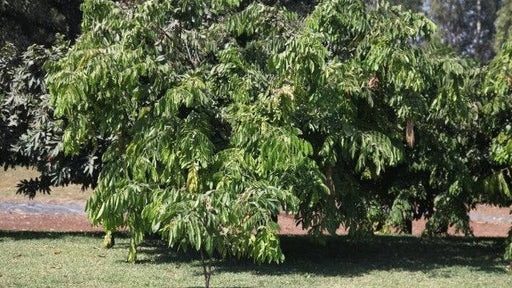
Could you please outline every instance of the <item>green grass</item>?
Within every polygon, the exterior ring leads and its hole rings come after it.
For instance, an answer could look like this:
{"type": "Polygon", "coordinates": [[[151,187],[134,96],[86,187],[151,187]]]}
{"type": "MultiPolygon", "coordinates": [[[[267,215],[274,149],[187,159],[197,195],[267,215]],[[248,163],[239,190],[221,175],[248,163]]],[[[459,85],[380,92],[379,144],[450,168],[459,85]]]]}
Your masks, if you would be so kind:
{"type": "MultiPolygon", "coordinates": [[[[379,236],[364,242],[353,241],[346,237],[326,237],[324,245],[318,245],[306,236],[282,237],[282,245],[287,257],[286,263],[279,265],[255,265],[249,261],[225,260],[216,262],[212,282],[213,287],[446,287],[512,287],[512,274],[506,270],[506,264],[502,259],[503,239],[465,239],[457,238],[428,240],[412,237],[399,237],[379,236]]],[[[195,253],[177,255],[158,240],[147,241],[140,247],[139,262],[135,264],[126,263],[128,240],[125,236],[117,239],[116,247],[109,250],[100,249],[102,239],[100,234],[55,233],[37,232],[0,232],[0,287],[200,287],[203,283],[200,264],[195,253]]]]}

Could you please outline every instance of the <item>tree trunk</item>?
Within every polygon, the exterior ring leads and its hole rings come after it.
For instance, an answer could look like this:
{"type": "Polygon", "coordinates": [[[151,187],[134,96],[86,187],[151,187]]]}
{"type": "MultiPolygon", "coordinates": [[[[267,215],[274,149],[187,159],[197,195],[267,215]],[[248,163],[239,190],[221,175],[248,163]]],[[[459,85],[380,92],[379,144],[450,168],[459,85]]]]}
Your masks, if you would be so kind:
{"type": "Polygon", "coordinates": [[[440,235],[445,236],[448,234],[448,230],[449,226],[448,224],[442,224],[444,225],[440,225],[435,231],[436,235],[440,235]]]}
{"type": "Polygon", "coordinates": [[[324,173],[326,178],[326,184],[330,191],[332,195],[334,195],[335,189],[335,184],[334,184],[332,168],[331,166],[327,166],[325,169],[324,173]]]}
{"type": "Polygon", "coordinates": [[[106,231],[106,235],[104,236],[103,247],[103,248],[108,249],[114,246],[115,242],[115,240],[112,231],[106,231]]]}
{"type": "Polygon", "coordinates": [[[412,234],[412,220],[405,220],[405,230],[404,232],[408,234],[412,234]]]}
{"type": "Polygon", "coordinates": [[[477,17],[476,30],[477,36],[476,41],[478,46],[481,42],[481,25],[482,27],[481,20],[481,11],[482,9],[481,0],[477,0],[477,17]]]}
{"type": "Polygon", "coordinates": [[[406,141],[409,147],[413,148],[415,144],[414,124],[414,122],[412,118],[408,118],[407,120],[406,127],[406,141]]]}
{"type": "Polygon", "coordinates": [[[201,262],[203,267],[203,271],[205,282],[205,288],[209,288],[210,286],[210,281],[212,270],[212,259],[210,256],[207,262],[205,259],[203,249],[200,250],[201,262]]]}

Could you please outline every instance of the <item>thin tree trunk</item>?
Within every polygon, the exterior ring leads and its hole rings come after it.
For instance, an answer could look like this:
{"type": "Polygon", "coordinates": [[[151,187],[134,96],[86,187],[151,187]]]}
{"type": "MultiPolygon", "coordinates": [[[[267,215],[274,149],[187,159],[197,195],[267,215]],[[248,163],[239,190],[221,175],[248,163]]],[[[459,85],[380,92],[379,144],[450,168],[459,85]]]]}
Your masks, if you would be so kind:
{"type": "Polygon", "coordinates": [[[326,184],[330,191],[333,196],[335,191],[335,186],[333,178],[333,173],[332,168],[331,166],[327,166],[324,173],[326,178],[326,184]]]}
{"type": "Polygon", "coordinates": [[[212,257],[209,257],[208,266],[208,286],[210,285],[210,281],[212,273],[212,257]]]}
{"type": "Polygon", "coordinates": [[[412,234],[412,220],[405,220],[405,230],[404,232],[408,234],[412,234]]]}
{"type": "Polygon", "coordinates": [[[483,45],[482,38],[483,35],[482,30],[482,7],[481,0],[477,0],[477,15],[476,32],[477,34],[475,39],[476,41],[475,50],[476,54],[482,57],[482,43],[483,45]]]}
{"type": "Polygon", "coordinates": [[[211,271],[212,261],[211,257],[209,258],[208,263],[205,261],[205,257],[203,251],[203,249],[200,249],[201,262],[203,267],[203,272],[205,280],[205,288],[209,288],[210,286],[211,271]]]}
{"type": "Polygon", "coordinates": [[[447,236],[446,235],[448,234],[448,230],[449,226],[448,224],[444,224],[442,225],[435,231],[437,235],[447,236]]]}
{"type": "Polygon", "coordinates": [[[476,40],[478,44],[480,44],[481,38],[481,12],[482,8],[481,4],[481,0],[477,0],[477,21],[476,26],[477,34],[477,38],[476,40]]]}

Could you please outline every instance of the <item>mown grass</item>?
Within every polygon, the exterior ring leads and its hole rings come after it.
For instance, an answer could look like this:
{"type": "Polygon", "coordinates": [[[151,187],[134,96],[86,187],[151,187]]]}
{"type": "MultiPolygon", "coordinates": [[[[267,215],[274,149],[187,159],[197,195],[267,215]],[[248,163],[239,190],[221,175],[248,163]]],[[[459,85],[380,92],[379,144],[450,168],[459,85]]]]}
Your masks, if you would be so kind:
{"type": "MultiPolygon", "coordinates": [[[[216,262],[212,282],[213,287],[512,287],[512,274],[506,270],[506,264],[502,259],[503,239],[467,239],[455,238],[430,240],[413,237],[378,236],[366,241],[353,241],[346,237],[327,237],[321,246],[307,236],[282,237],[282,245],[287,257],[285,264],[257,265],[249,261],[231,259],[216,262]]],[[[138,264],[125,263],[128,241],[126,235],[117,239],[116,247],[109,250],[101,250],[102,234],[28,232],[0,232],[0,287],[201,287],[203,283],[200,264],[195,253],[178,254],[167,248],[163,242],[155,240],[147,241],[140,248],[138,264]]]]}

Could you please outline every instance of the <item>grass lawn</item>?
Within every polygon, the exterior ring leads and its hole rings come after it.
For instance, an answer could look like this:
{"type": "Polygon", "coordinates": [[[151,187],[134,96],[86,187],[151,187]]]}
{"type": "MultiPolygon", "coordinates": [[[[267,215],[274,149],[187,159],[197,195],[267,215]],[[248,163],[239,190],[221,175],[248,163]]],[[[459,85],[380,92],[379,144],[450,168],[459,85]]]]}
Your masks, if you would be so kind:
{"type": "MultiPolygon", "coordinates": [[[[506,270],[506,264],[502,259],[503,239],[466,239],[456,238],[428,240],[414,237],[378,236],[363,242],[356,242],[344,237],[326,237],[324,245],[318,245],[306,236],[282,237],[282,245],[287,258],[286,263],[279,265],[256,265],[246,261],[228,260],[216,262],[212,279],[212,287],[505,287],[512,287],[512,274],[506,270]]],[[[124,236],[118,237],[116,245],[112,250],[101,250],[102,234],[53,233],[41,232],[0,232],[0,287],[201,287],[203,283],[200,264],[195,254],[177,255],[166,247],[161,241],[153,240],[146,242],[141,246],[137,265],[126,263],[128,239],[124,236]]]]}

